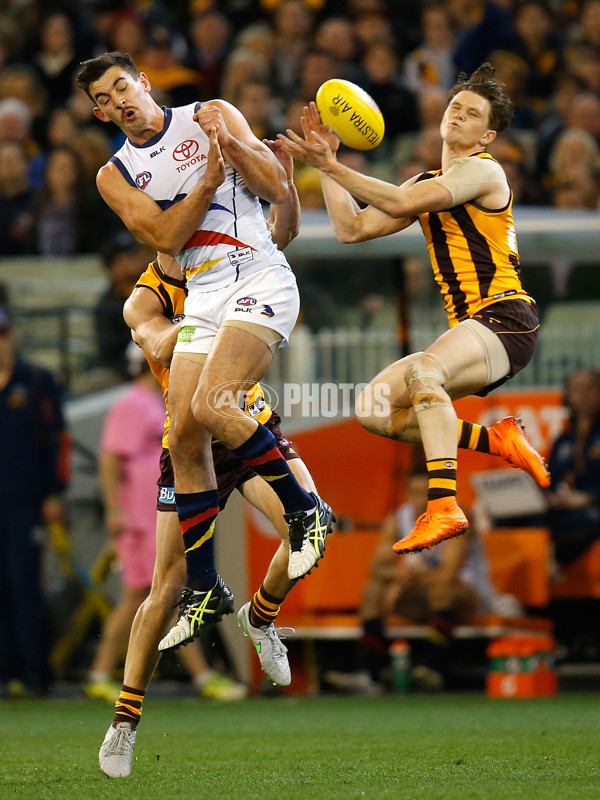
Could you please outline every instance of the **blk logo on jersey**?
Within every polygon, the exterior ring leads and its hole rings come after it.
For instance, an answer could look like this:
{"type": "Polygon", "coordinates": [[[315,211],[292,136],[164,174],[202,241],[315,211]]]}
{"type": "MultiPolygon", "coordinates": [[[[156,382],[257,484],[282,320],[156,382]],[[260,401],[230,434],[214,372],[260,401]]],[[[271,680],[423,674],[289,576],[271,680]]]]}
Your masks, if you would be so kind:
{"type": "Polygon", "coordinates": [[[255,298],[251,297],[242,297],[236,301],[237,305],[245,307],[252,306],[256,305],[257,301],[255,298]]]}
{"type": "Polygon", "coordinates": [[[141,190],[145,190],[149,184],[152,177],[151,173],[145,170],[144,172],[137,174],[135,180],[136,186],[141,190]]]}
{"type": "Polygon", "coordinates": [[[263,304],[263,310],[260,315],[264,315],[268,317],[273,317],[275,313],[272,308],[268,305],[267,304],[263,304]]]}
{"type": "Polygon", "coordinates": [[[199,149],[199,145],[197,141],[189,139],[183,141],[174,148],[173,153],[173,158],[178,162],[187,161],[195,156],[199,149]]]}

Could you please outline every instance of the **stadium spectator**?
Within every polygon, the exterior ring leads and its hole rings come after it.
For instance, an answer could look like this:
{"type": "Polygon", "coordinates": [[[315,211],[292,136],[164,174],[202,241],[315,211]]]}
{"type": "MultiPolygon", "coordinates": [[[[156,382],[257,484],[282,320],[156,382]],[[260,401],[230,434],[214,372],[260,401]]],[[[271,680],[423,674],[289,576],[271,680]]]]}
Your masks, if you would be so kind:
{"type": "Polygon", "coordinates": [[[0,140],[0,218],[3,222],[0,226],[0,253],[4,256],[22,255],[33,252],[32,230],[33,226],[33,216],[32,212],[33,194],[28,175],[29,165],[22,146],[17,142],[0,140]]]}
{"type": "Polygon", "coordinates": [[[494,50],[506,48],[512,37],[512,22],[510,12],[505,3],[494,0],[448,0],[448,7],[456,35],[456,45],[454,53],[454,62],[458,72],[472,73],[494,50]]]}
{"type": "Polygon", "coordinates": [[[566,112],[566,124],[562,128],[557,125],[551,130],[546,138],[538,140],[536,168],[536,172],[543,187],[548,188],[548,176],[551,170],[549,160],[553,148],[559,136],[567,130],[578,129],[591,135],[600,144],[600,100],[593,92],[585,91],[577,94],[573,99],[569,108],[566,112]]]}
{"type": "Polygon", "coordinates": [[[138,12],[131,8],[125,8],[109,16],[109,22],[106,28],[106,38],[104,42],[108,49],[123,50],[131,53],[134,58],[142,56],[145,46],[146,28],[138,12]]]}
{"type": "Polygon", "coordinates": [[[310,49],[305,55],[300,69],[299,76],[298,93],[304,98],[306,103],[314,99],[319,88],[324,81],[337,77],[337,65],[333,56],[324,50],[310,49]]]}
{"type": "Polygon", "coordinates": [[[389,664],[389,639],[386,633],[386,619],[392,615],[399,615],[414,623],[428,626],[430,632],[422,663],[413,665],[411,680],[413,686],[427,690],[443,689],[450,667],[449,650],[455,625],[467,623],[476,616],[502,612],[509,616],[518,614],[520,609],[516,600],[510,596],[499,595],[491,584],[488,565],[481,540],[472,526],[465,537],[451,540],[431,550],[398,559],[392,549],[394,544],[409,534],[418,516],[424,512],[427,505],[428,478],[424,467],[415,467],[406,480],[406,502],[392,512],[383,523],[379,542],[371,562],[369,582],[364,587],[360,611],[363,633],[359,644],[361,669],[354,673],[326,672],[324,677],[327,682],[341,689],[378,695],[390,682],[384,677],[389,664]]]}
{"type": "MultiPolygon", "coordinates": [[[[35,140],[37,153],[37,147],[45,144],[45,135],[47,122],[46,113],[47,100],[45,91],[37,74],[33,67],[21,64],[15,64],[5,67],[0,73],[0,100],[13,99],[21,101],[28,108],[30,115],[30,126],[31,136],[35,140]]],[[[28,152],[28,156],[32,156],[34,152],[28,152]]]]}
{"type": "Polygon", "coordinates": [[[587,0],[581,5],[579,20],[570,26],[567,31],[567,39],[578,46],[583,45],[589,45],[600,52],[600,0],[587,0]]]}
{"type": "Polygon", "coordinates": [[[181,64],[175,54],[169,31],[161,26],[154,28],[148,39],[140,60],[140,69],[146,73],[154,91],[158,96],[162,95],[164,104],[170,106],[187,104],[203,98],[199,93],[201,79],[198,72],[181,64]]]}
{"type": "MultiPolygon", "coordinates": [[[[228,55],[230,51],[230,41],[232,33],[231,25],[226,16],[215,8],[211,8],[204,12],[196,15],[192,18],[189,28],[191,51],[186,64],[199,75],[199,82],[205,99],[220,96],[221,86],[228,55]]],[[[123,48],[129,52],[128,48],[123,48]]]]}
{"type": "Polygon", "coordinates": [[[32,122],[31,113],[24,102],[10,98],[0,101],[0,142],[10,141],[21,145],[27,157],[31,158],[37,155],[40,149],[37,143],[31,135],[31,126],[32,122]]]}
{"type": "Polygon", "coordinates": [[[596,92],[600,91],[600,51],[588,45],[570,45],[564,49],[564,59],[565,67],[569,73],[580,80],[585,88],[592,92],[596,92]]]}
{"type": "Polygon", "coordinates": [[[549,154],[556,138],[560,132],[566,128],[571,107],[577,95],[583,92],[584,86],[581,80],[567,72],[558,76],[553,94],[548,100],[539,116],[534,146],[534,177],[536,181],[546,172],[549,154]]]}
{"type": "Polygon", "coordinates": [[[551,11],[544,0],[526,0],[516,5],[513,18],[514,33],[510,45],[505,48],[521,58],[525,65],[524,85],[523,90],[531,105],[531,111],[539,112],[545,101],[552,93],[556,77],[562,67],[562,43],[555,26],[551,11]]]}
{"type": "Polygon", "coordinates": [[[72,24],[67,14],[61,12],[51,13],[42,23],[40,34],[40,48],[33,57],[33,63],[39,74],[47,95],[49,111],[62,106],[69,96],[72,77],[78,63],[77,53],[75,49],[74,32],[72,24]]]}
{"type": "Polygon", "coordinates": [[[274,38],[274,57],[273,64],[276,89],[278,93],[285,97],[299,90],[300,76],[303,61],[309,49],[314,20],[312,12],[302,0],[282,0],[273,16],[274,38]]]}
{"type": "Polygon", "coordinates": [[[134,287],[137,280],[146,267],[149,260],[145,248],[141,245],[127,232],[121,232],[108,241],[102,249],[102,256],[109,278],[109,285],[94,307],[94,323],[99,365],[107,371],[107,376],[118,382],[128,378],[125,354],[126,349],[131,340],[129,329],[123,319],[123,305],[134,287]]]}
{"type": "Polygon", "coordinates": [[[68,145],[60,145],[53,148],[47,156],[42,186],[36,191],[33,204],[35,247],[39,254],[45,256],[66,256],[95,251],[105,239],[106,230],[98,221],[106,216],[96,194],[92,195],[86,182],[82,164],[77,152],[68,145]]]}
{"type": "MultiPolygon", "coordinates": [[[[104,131],[93,126],[89,125],[78,129],[78,133],[73,142],[73,147],[79,155],[88,186],[93,186],[98,169],[111,157],[113,151],[109,137],[104,131]]],[[[117,229],[122,230],[117,218],[111,215],[106,222],[109,237],[117,229]]]]}
{"type": "Polygon", "coordinates": [[[235,40],[235,47],[253,51],[264,60],[271,67],[273,61],[274,49],[274,34],[271,28],[267,23],[261,22],[257,22],[241,30],[235,40]]]}
{"type": "Polygon", "coordinates": [[[274,139],[278,130],[277,123],[273,115],[273,100],[269,83],[263,81],[249,80],[239,86],[234,104],[244,116],[248,122],[253,133],[259,139],[274,139]]]}
{"type": "MultiPolygon", "coordinates": [[[[63,146],[70,147],[76,143],[78,136],[78,127],[74,116],[68,108],[62,106],[55,109],[50,113],[46,134],[48,148],[63,146]]],[[[43,183],[44,171],[48,156],[48,152],[40,152],[31,162],[30,172],[32,185],[36,189],[40,188],[43,183]]]]}
{"type": "Polygon", "coordinates": [[[392,23],[387,14],[380,11],[376,12],[366,11],[358,14],[354,20],[354,32],[359,44],[359,50],[362,52],[366,51],[370,46],[379,43],[385,43],[397,49],[397,42],[395,37],[392,23]]]}
{"type": "Polygon", "coordinates": [[[336,77],[351,81],[363,85],[365,77],[364,73],[358,62],[358,49],[356,37],[352,23],[349,19],[341,16],[327,18],[320,23],[315,34],[314,43],[317,48],[328,53],[336,60],[336,77]]]}
{"type": "MultiPolygon", "coordinates": [[[[127,351],[128,373],[135,379],[127,392],[109,411],[104,421],[99,457],[99,476],[104,506],[105,523],[122,568],[120,598],[105,623],[97,650],[84,689],[89,697],[115,703],[119,696],[120,688],[113,680],[113,674],[126,652],[131,628],[136,612],[149,593],[152,582],[156,552],[156,483],[158,478],[165,413],[161,387],[151,371],[142,350],[130,341],[127,351]]],[[[246,693],[246,687],[210,670],[197,641],[179,652],[179,658],[190,675],[199,695],[220,700],[241,699],[246,693]]]]}
{"type": "Polygon", "coordinates": [[[61,522],[65,516],[61,496],[67,482],[66,433],[58,388],[50,372],[19,357],[15,349],[15,331],[4,286],[0,286],[0,427],[2,431],[2,446],[0,450],[0,637],[0,683],[9,697],[22,697],[47,693],[50,683],[48,660],[48,627],[41,578],[41,561],[45,538],[42,526],[61,522]]]}
{"type": "Polygon", "coordinates": [[[549,158],[549,173],[544,184],[554,193],[554,207],[589,208],[596,208],[598,204],[598,179],[600,175],[600,146],[595,138],[584,130],[575,128],[565,130],[557,137],[549,158]],[[574,194],[573,199],[565,202],[563,189],[571,189],[574,194]],[[557,191],[563,196],[563,200],[557,202],[557,191]]]}
{"type": "Polygon", "coordinates": [[[559,566],[569,564],[587,551],[590,546],[600,538],[600,375],[596,369],[584,368],[573,373],[567,380],[565,390],[565,405],[569,412],[568,425],[553,443],[549,459],[549,467],[551,471],[551,483],[548,497],[551,509],[547,517],[547,523],[551,533],[555,558],[559,566]]]}
{"type": "MultiPolygon", "coordinates": [[[[508,50],[496,50],[490,54],[489,60],[495,68],[497,79],[512,99],[515,107],[514,117],[511,125],[512,129],[520,129],[529,130],[534,129],[536,120],[534,109],[535,104],[532,98],[526,90],[526,84],[528,73],[528,64],[522,57],[508,50]]],[[[537,106],[541,108],[541,102],[537,106]]]]}
{"type": "Polygon", "coordinates": [[[403,73],[406,86],[416,93],[430,86],[438,86],[447,91],[451,88],[456,78],[456,68],[453,63],[454,41],[454,35],[447,6],[444,2],[436,2],[425,5],[421,13],[421,23],[422,43],[408,54],[404,62],[403,73]]]}
{"type": "Polygon", "coordinates": [[[383,114],[386,126],[386,136],[392,139],[401,134],[417,130],[419,126],[416,95],[402,84],[400,69],[401,65],[394,46],[385,42],[375,42],[368,46],[362,58],[362,65],[366,73],[366,89],[376,102],[383,114]]]}
{"type": "Polygon", "coordinates": [[[230,102],[234,102],[243,84],[250,81],[266,82],[269,78],[269,66],[267,60],[254,51],[241,48],[237,48],[230,52],[225,62],[221,84],[221,96],[230,102]]]}

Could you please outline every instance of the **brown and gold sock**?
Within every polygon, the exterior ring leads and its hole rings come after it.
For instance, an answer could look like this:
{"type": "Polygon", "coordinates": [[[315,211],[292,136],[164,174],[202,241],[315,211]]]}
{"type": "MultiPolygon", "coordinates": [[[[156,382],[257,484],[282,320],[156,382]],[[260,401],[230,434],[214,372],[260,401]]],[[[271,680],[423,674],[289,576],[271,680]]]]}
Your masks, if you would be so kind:
{"type": "Polygon", "coordinates": [[[458,447],[461,449],[467,449],[484,453],[490,453],[489,430],[484,426],[459,419],[458,447]]]}
{"type": "Polygon", "coordinates": [[[261,627],[275,622],[284,598],[277,598],[269,594],[265,589],[263,584],[255,594],[251,602],[250,612],[249,616],[251,625],[255,627],[261,627]]]}
{"type": "Polygon", "coordinates": [[[426,461],[426,465],[429,479],[428,492],[428,501],[436,500],[456,495],[456,484],[457,460],[453,458],[443,458],[426,461]]]}
{"type": "Polygon", "coordinates": [[[115,705],[115,715],[113,719],[113,726],[123,722],[129,722],[134,731],[140,720],[142,712],[142,707],[145,691],[130,687],[123,684],[118,698],[115,705]]]}

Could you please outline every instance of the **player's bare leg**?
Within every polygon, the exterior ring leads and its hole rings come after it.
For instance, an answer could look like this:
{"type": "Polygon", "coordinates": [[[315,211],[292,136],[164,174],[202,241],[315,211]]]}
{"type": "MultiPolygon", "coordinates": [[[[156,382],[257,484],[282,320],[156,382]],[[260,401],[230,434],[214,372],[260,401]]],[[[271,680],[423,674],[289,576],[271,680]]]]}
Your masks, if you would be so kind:
{"type": "Polygon", "coordinates": [[[332,531],[335,518],[331,509],[316,493],[306,491],[296,479],[293,472],[279,452],[274,437],[268,429],[248,417],[237,405],[237,397],[240,391],[249,388],[263,376],[272,362],[272,353],[265,341],[247,330],[234,326],[226,326],[219,329],[191,405],[196,419],[207,428],[247,466],[254,470],[274,491],[283,505],[290,534],[290,556],[287,575],[292,579],[306,575],[324,553],[326,535],[332,531]]]}
{"type": "Polygon", "coordinates": [[[185,585],[180,597],[178,621],[159,642],[159,650],[164,651],[186,644],[196,638],[204,624],[219,622],[225,614],[233,613],[233,595],[216,571],[214,555],[214,527],[219,508],[219,500],[212,458],[211,432],[195,418],[192,407],[193,398],[201,379],[206,359],[203,355],[190,357],[175,354],[172,361],[169,388],[169,405],[171,420],[169,435],[169,447],[175,475],[175,496],[185,555],[186,572],[185,585]]]}

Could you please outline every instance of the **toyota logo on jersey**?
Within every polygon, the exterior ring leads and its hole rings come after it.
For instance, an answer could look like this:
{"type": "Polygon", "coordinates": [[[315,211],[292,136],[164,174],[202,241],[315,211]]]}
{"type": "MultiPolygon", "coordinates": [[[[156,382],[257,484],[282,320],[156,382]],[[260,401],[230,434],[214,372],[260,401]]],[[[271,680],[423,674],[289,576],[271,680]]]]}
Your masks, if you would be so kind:
{"type": "Polygon", "coordinates": [[[188,139],[183,141],[174,148],[173,153],[173,158],[177,161],[187,161],[197,154],[200,146],[197,141],[188,139]]]}
{"type": "Polygon", "coordinates": [[[152,177],[151,173],[147,171],[142,172],[136,175],[135,182],[137,186],[140,190],[145,190],[149,183],[152,177]]]}

